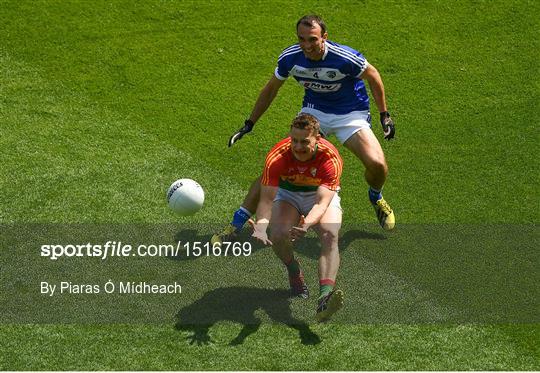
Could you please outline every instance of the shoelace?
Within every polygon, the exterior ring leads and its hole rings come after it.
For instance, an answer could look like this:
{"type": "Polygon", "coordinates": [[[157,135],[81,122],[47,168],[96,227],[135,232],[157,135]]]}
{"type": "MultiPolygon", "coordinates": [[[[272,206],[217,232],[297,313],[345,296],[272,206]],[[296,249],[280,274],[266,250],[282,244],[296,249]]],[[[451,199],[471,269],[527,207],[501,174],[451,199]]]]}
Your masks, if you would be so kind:
{"type": "Polygon", "coordinates": [[[388,215],[390,214],[392,210],[391,209],[387,202],[383,199],[379,201],[378,200],[378,205],[385,214],[388,215]]]}
{"type": "Polygon", "coordinates": [[[319,303],[317,311],[320,312],[326,310],[328,307],[328,302],[333,292],[330,293],[322,299],[321,300],[319,303]]]}

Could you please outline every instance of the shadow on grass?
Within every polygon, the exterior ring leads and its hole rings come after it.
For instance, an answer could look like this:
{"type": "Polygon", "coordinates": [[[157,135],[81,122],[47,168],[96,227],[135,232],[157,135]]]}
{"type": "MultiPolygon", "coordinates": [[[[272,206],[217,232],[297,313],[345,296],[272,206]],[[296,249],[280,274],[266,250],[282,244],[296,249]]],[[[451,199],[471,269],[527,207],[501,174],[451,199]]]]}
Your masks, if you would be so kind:
{"type": "MultiPolygon", "coordinates": [[[[339,241],[339,250],[342,254],[354,241],[361,240],[386,240],[386,236],[382,234],[374,233],[363,230],[355,229],[348,229],[346,230],[342,230],[339,241]]],[[[320,241],[318,237],[309,236],[311,237],[305,237],[296,244],[294,248],[295,251],[303,255],[312,259],[318,260],[320,253],[320,241]]]]}
{"type": "Polygon", "coordinates": [[[265,289],[245,287],[231,287],[212,290],[208,292],[201,298],[193,303],[181,309],[176,315],[177,321],[175,329],[183,331],[189,331],[194,333],[187,337],[190,344],[202,345],[211,343],[210,330],[212,326],[219,322],[228,321],[244,325],[239,334],[228,344],[232,346],[243,344],[246,338],[258,330],[262,322],[256,315],[256,311],[264,310],[272,322],[283,324],[298,331],[301,343],[305,345],[315,345],[321,342],[320,337],[312,331],[306,323],[294,318],[291,311],[288,291],[280,289],[265,289]]]}

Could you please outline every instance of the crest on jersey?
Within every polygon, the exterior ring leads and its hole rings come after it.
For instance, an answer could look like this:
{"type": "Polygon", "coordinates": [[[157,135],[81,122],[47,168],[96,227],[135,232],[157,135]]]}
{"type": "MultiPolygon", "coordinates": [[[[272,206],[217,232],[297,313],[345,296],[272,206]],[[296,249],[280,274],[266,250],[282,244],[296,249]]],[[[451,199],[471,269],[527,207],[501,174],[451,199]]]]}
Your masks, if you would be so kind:
{"type": "Polygon", "coordinates": [[[312,167],[310,171],[311,175],[314,177],[315,177],[317,170],[317,168],[313,167],[312,167]]]}
{"type": "Polygon", "coordinates": [[[334,71],[327,71],[326,75],[327,73],[327,75],[330,79],[334,79],[336,76],[336,72],[334,71]]]}

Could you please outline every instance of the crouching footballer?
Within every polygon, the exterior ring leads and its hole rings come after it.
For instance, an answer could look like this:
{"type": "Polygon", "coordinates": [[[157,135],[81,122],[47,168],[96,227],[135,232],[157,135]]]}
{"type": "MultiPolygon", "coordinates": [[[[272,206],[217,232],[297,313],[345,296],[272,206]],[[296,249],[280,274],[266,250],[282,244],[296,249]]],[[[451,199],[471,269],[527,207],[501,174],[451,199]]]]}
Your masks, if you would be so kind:
{"type": "Polygon", "coordinates": [[[274,252],[287,268],[292,295],[307,299],[309,294],[300,265],[293,252],[293,242],[302,238],[311,227],[315,230],[321,240],[321,251],[319,259],[319,281],[320,287],[316,317],[318,321],[326,321],[343,306],[343,291],[334,289],[340,261],[338,246],[338,235],[342,219],[342,212],[338,194],[343,164],[342,160],[336,148],[319,134],[319,122],[313,115],[302,113],[292,121],[289,137],[277,143],[267,155],[261,183],[261,193],[256,212],[256,221],[249,220],[253,230],[253,237],[266,245],[272,245],[274,252]]]}

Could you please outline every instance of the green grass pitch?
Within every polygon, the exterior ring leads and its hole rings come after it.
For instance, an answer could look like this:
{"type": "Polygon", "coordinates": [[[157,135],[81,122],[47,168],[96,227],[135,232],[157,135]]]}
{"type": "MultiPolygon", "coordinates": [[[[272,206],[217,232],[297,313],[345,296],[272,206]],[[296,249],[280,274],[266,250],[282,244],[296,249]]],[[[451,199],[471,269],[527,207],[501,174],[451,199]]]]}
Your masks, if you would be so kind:
{"type": "MultiPolygon", "coordinates": [[[[158,226],[201,227],[190,234],[202,240],[227,221],[261,168],[267,150],[286,133],[289,122],[301,106],[302,88],[289,80],[253,132],[228,150],[227,139],[242,124],[273,69],[280,50],[296,42],[294,24],[301,15],[314,12],[324,16],[331,40],[359,49],[380,72],[385,84],[389,109],[397,124],[396,141],[382,143],[391,170],[384,194],[396,212],[398,228],[389,235],[376,227],[359,162],[339,144],[344,161],[342,201],[344,212],[340,281],[348,302],[334,323],[316,324],[307,320],[299,326],[255,310],[263,322],[257,330],[225,317],[204,329],[164,320],[157,322],[7,322],[19,315],[40,314],[39,302],[29,309],[12,300],[29,284],[1,281],[0,298],[0,370],[540,370],[540,347],[538,272],[539,138],[535,123],[539,111],[539,6],[537,1],[306,1],[302,2],[194,1],[10,1],[0,2],[0,223],[3,231],[0,271],[8,274],[26,270],[5,242],[9,229],[30,224],[102,224],[158,226]],[[192,218],[177,218],[167,207],[163,196],[171,182],[185,176],[201,182],[207,194],[204,208],[192,218]]],[[[96,276],[104,270],[126,278],[135,267],[145,279],[179,279],[196,289],[181,296],[194,307],[209,292],[251,288],[254,282],[277,293],[286,286],[282,270],[269,249],[258,248],[250,261],[208,257],[185,262],[156,257],[149,267],[129,258],[119,267],[89,267],[96,276]]],[[[297,249],[314,292],[316,288],[316,240],[309,238],[297,249]]],[[[290,305],[294,318],[309,320],[316,304],[312,301],[290,305]]],[[[128,313],[142,305],[123,300],[111,312],[128,313]]],[[[165,313],[183,312],[165,301],[158,306],[165,313]]],[[[28,272],[27,283],[40,280],[37,275],[28,272]]],[[[66,263],[64,276],[76,275],[66,263]]],[[[377,121],[373,131],[383,141],[377,121]]]]}

